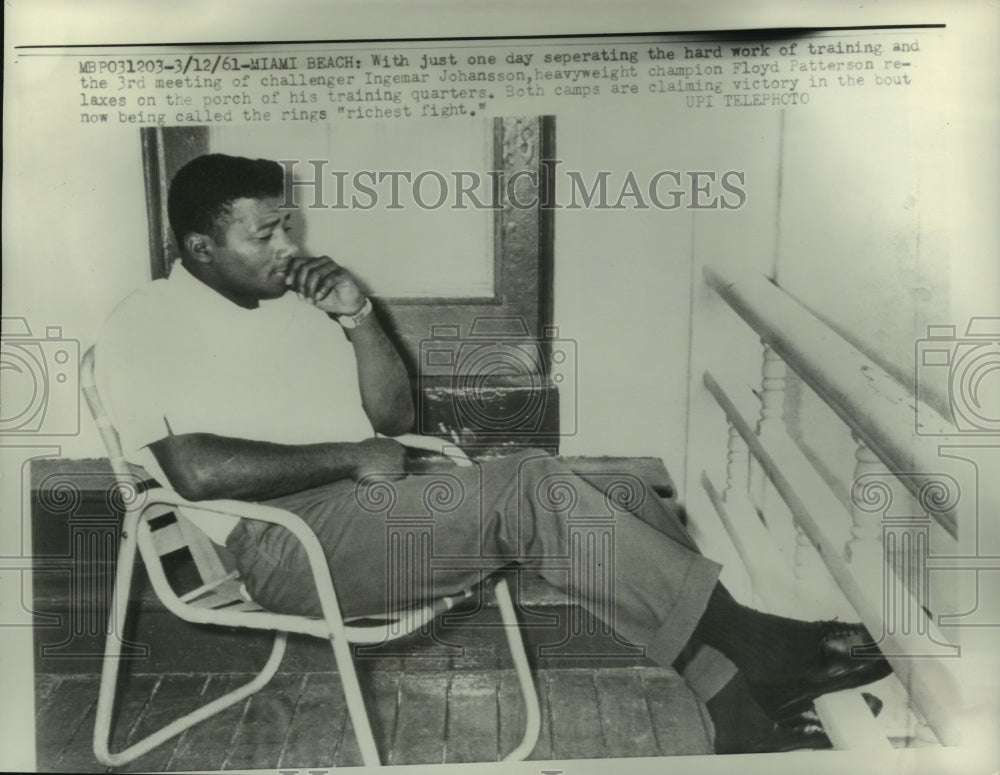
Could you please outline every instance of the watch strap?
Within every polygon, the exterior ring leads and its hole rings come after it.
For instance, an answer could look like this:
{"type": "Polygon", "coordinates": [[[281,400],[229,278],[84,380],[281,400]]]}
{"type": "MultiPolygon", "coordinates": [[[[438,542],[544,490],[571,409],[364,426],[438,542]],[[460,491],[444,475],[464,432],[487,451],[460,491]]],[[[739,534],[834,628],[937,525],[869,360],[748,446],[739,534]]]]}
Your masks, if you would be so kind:
{"type": "Polygon", "coordinates": [[[346,329],[351,329],[355,328],[366,318],[370,315],[373,310],[373,306],[370,299],[366,298],[364,304],[357,312],[350,315],[345,314],[338,317],[338,322],[346,329]]]}

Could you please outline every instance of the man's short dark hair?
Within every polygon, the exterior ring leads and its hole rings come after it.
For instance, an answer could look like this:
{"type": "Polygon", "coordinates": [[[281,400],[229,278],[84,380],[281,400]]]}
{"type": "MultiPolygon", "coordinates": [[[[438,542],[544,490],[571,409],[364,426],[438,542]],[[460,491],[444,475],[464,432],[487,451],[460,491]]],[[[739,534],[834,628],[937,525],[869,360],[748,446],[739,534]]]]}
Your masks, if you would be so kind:
{"type": "Polygon", "coordinates": [[[187,234],[194,232],[219,238],[223,230],[219,228],[223,219],[229,214],[232,203],[239,198],[263,198],[283,195],[284,169],[276,161],[230,156],[223,154],[210,154],[197,157],[182,167],[175,175],[170,185],[167,202],[168,219],[180,249],[185,252],[184,241],[187,234]]]}

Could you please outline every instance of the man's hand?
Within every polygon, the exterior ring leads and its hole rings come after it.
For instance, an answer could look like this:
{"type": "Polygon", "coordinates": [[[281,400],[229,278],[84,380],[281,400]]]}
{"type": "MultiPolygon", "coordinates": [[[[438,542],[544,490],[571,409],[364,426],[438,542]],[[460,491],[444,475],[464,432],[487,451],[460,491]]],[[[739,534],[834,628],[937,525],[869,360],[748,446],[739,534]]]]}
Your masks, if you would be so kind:
{"type": "Polygon", "coordinates": [[[306,301],[331,314],[353,314],[359,311],[365,302],[365,296],[350,273],[326,255],[319,257],[297,257],[290,259],[288,267],[285,272],[285,281],[289,288],[297,293],[306,301]]]}
{"type": "Polygon", "coordinates": [[[375,478],[386,481],[392,481],[405,478],[407,470],[407,454],[405,448],[393,439],[387,438],[369,438],[357,444],[358,449],[357,464],[353,478],[358,481],[366,477],[375,478]]]}

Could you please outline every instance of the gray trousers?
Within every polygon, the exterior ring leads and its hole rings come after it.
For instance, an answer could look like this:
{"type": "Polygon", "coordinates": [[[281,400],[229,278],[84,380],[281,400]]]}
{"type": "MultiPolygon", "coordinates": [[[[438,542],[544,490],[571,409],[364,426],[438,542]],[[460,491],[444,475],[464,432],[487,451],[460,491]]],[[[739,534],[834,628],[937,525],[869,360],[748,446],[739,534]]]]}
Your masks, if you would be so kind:
{"type": "MultiPolygon", "coordinates": [[[[455,593],[479,583],[485,574],[513,563],[532,569],[631,643],[644,647],[647,655],[661,665],[670,666],[684,650],[684,677],[702,700],[713,696],[736,671],[732,664],[711,648],[688,643],[719,575],[720,566],[700,555],[681,523],[645,483],[625,470],[581,476],[542,450],[525,450],[509,456],[462,467],[413,473],[393,482],[345,480],[264,502],[299,515],[311,526],[324,548],[344,617],[377,613],[455,593]]],[[[242,519],[226,541],[250,593],[257,602],[276,612],[312,615],[321,614],[304,549],[291,533],[279,526],[242,519]]]]}

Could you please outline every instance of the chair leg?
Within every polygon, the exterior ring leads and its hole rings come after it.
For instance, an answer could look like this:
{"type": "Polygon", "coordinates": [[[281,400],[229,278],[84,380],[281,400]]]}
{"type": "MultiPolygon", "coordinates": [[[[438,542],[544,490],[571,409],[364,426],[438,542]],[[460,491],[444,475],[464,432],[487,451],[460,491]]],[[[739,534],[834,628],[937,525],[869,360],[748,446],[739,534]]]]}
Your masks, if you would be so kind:
{"type": "Polygon", "coordinates": [[[522,761],[535,749],[540,732],[541,718],[538,696],[524,647],[523,639],[509,591],[506,579],[500,578],[494,583],[494,590],[508,643],[518,677],[525,708],[526,720],[525,734],[520,744],[502,760],[506,761],[522,761]]]}
{"type": "Polygon", "coordinates": [[[381,763],[357,675],[349,643],[343,638],[331,638],[330,640],[339,674],[342,682],[345,698],[358,743],[363,763],[367,767],[379,767],[381,763]]]}
{"type": "Polygon", "coordinates": [[[121,642],[116,634],[125,632],[128,603],[136,553],[135,521],[127,519],[120,548],[106,634],[105,647],[94,731],[93,746],[96,758],[103,764],[113,766],[125,761],[110,752],[110,728],[113,715],[115,695],[121,662],[121,642]]]}
{"type": "Polygon", "coordinates": [[[119,674],[121,666],[121,642],[115,633],[125,631],[131,580],[133,574],[136,550],[133,525],[133,530],[126,530],[126,537],[122,543],[117,568],[103,662],[93,740],[94,753],[98,761],[107,766],[119,766],[131,761],[192,726],[255,693],[271,680],[281,663],[287,642],[287,634],[283,632],[276,633],[271,653],[262,669],[251,681],[172,722],[120,752],[110,752],[110,735],[119,674]]]}

